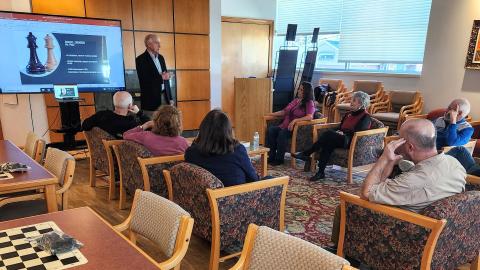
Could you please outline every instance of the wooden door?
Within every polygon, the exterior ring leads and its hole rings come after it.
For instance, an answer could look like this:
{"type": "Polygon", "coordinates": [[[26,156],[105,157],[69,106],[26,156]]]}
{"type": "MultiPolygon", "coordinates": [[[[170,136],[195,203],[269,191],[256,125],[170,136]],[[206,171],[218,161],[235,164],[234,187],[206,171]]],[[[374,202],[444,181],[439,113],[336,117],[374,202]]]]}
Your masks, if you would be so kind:
{"type": "Polygon", "coordinates": [[[271,59],[271,52],[273,29],[273,21],[254,20],[233,18],[224,18],[222,20],[222,108],[229,116],[233,122],[235,118],[234,112],[235,108],[234,78],[249,77],[266,78],[270,71],[271,59]]]}

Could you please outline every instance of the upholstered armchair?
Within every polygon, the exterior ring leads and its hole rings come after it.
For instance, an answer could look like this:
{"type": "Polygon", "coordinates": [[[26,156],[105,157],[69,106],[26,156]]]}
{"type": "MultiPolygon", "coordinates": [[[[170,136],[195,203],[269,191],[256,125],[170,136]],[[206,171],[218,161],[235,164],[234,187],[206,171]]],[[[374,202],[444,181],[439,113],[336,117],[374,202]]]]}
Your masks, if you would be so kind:
{"type": "MultiPolygon", "coordinates": [[[[138,160],[138,158],[150,158],[154,157],[151,152],[142,145],[132,141],[128,141],[124,140],[121,144],[115,145],[113,147],[119,167],[120,181],[120,188],[119,209],[125,209],[126,199],[126,195],[127,193],[133,196],[136,189],[145,190],[144,181],[142,175],[142,170],[138,160]]],[[[146,188],[152,192],[166,198],[168,197],[168,190],[163,175],[163,170],[169,168],[174,164],[170,163],[161,163],[161,164],[148,165],[148,171],[150,188],[146,188]]]]}
{"type": "Polygon", "coordinates": [[[282,177],[234,186],[224,187],[221,181],[209,172],[198,166],[187,163],[181,163],[174,166],[168,172],[164,171],[167,182],[171,182],[173,193],[173,201],[190,213],[195,220],[195,225],[193,229],[194,234],[204,239],[211,241],[210,269],[216,270],[219,266],[219,262],[239,255],[247,232],[248,224],[253,223],[284,231],[284,213],[286,190],[288,183],[288,177],[282,177]],[[231,255],[220,258],[220,250],[231,255]]]}
{"type": "Polygon", "coordinates": [[[118,168],[116,173],[115,167],[117,167],[115,163],[110,164],[112,163],[108,156],[109,151],[111,156],[111,148],[106,148],[103,141],[117,141],[114,136],[111,135],[105,131],[97,127],[93,127],[90,131],[83,131],[87,144],[90,156],[89,167],[89,181],[91,187],[95,187],[96,183],[97,177],[108,177],[109,187],[109,200],[113,200],[116,196],[115,191],[115,181],[118,175],[118,168]]]}
{"type": "Polygon", "coordinates": [[[20,146],[19,148],[23,150],[26,154],[37,162],[41,164],[43,163],[43,160],[45,156],[46,145],[46,141],[37,135],[33,132],[28,132],[27,134],[26,141],[24,146],[20,146]]]}
{"type": "Polygon", "coordinates": [[[341,202],[341,223],[338,255],[350,257],[368,265],[375,269],[457,269],[458,266],[473,262],[477,259],[480,249],[480,216],[472,213],[478,213],[480,209],[480,191],[469,191],[434,202],[419,214],[393,207],[372,203],[361,199],[354,195],[342,192],[340,196],[341,202]]]}
{"type": "Polygon", "coordinates": [[[389,131],[392,132],[399,129],[402,123],[404,122],[407,115],[413,115],[420,114],[423,108],[423,99],[420,92],[406,91],[393,90],[388,93],[384,101],[381,101],[371,105],[370,109],[372,116],[384,123],[384,124],[390,128],[389,131]]]}
{"type": "Polygon", "coordinates": [[[304,240],[264,226],[258,226],[250,223],[241,256],[237,263],[229,270],[266,270],[289,269],[316,270],[353,270],[348,261],[317,246],[304,240]]]}
{"type": "MultiPolygon", "coordinates": [[[[322,118],[318,119],[314,119],[310,120],[300,121],[296,123],[292,132],[292,136],[286,149],[290,149],[290,154],[300,152],[305,150],[311,146],[313,142],[312,131],[314,125],[319,124],[323,124],[327,122],[327,118],[322,118]]],[[[284,117],[264,116],[264,126],[265,142],[266,144],[266,139],[268,128],[272,126],[280,125],[284,117]]],[[[292,168],[296,168],[296,160],[292,155],[291,160],[291,164],[292,168]]]]}
{"type": "Polygon", "coordinates": [[[362,91],[366,93],[370,96],[370,106],[377,102],[381,101],[384,95],[384,88],[383,83],[379,81],[361,80],[356,80],[353,84],[352,90],[337,95],[337,102],[334,109],[334,121],[339,122],[343,117],[350,109],[350,104],[353,93],[358,91],[362,91]]]}
{"type": "Polygon", "coordinates": [[[319,85],[327,83],[333,91],[329,93],[328,94],[328,95],[324,97],[323,104],[321,104],[322,109],[322,113],[328,120],[326,121],[330,122],[334,121],[334,117],[333,110],[338,99],[340,93],[342,93],[346,92],[346,88],[343,82],[343,80],[335,79],[322,79],[320,80],[319,81],[319,85]],[[329,98],[333,98],[334,95],[335,99],[332,105],[328,103],[329,98]]]}
{"type": "MultiPolygon", "coordinates": [[[[376,162],[378,158],[378,153],[383,147],[384,138],[388,132],[388,127],[384,127],[383,123],[372,117],[371,129],[363,131],[355,132],[348,149],[339,148],[335,149],[328,163],[330,165],[338,165],[347,168],[347,183],[351,185],[352,181],[353,167],[361,166],[371,164],[376,162]]],[[[322,133],[330,129],[338,129],[341,123],[330,123],[328,124],[318,124],[313,127],[313,141],[316,142],[322,133]]],[[[311,165],[312,170],[316,170],[316,160],[318,160],[318,153],[313,153],[312,166],[311,165]]]]}

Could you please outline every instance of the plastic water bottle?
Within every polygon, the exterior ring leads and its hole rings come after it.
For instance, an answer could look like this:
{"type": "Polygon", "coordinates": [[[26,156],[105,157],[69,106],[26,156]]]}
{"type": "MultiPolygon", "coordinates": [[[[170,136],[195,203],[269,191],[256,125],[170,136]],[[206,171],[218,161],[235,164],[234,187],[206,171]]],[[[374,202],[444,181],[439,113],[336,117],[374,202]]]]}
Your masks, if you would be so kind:
{"type": "Polygon", "coordinates": [[[259,147],[259,133],[257,132],[255,132],[253,138],[253,150],[257,150],[259,147]]]}

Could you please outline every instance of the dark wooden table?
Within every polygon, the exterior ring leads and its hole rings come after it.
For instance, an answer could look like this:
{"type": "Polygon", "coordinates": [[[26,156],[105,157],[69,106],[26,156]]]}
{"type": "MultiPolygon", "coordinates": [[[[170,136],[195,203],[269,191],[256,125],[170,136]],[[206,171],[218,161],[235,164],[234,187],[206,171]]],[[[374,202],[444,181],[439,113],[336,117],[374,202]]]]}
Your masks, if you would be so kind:
{"type": "Polygon", "coordinates": [[[11,173],[14,178],[10,179],[0,180],[0,194],[5,194],[23,191],[32,190],[44,189],[48,212],[54,212],[58,210],[56,195],[56,184],[58,183],[58,179],[42,166],[35,161],[20,149],[8,140],[0,140],[0,163],[15,162],[22,163],[27,165],[32,168],[26,172],[21,172],[11,173]]]}
{"type": "Polygon", "coordinates": [[[89,261],[85,264],[77,266],[71,269],[100,269],[104,270],[111,269],[125,270],[129,269],[140,269],[145,270],[154,269],[158,270],[156,262],[138,247],[133,244],[124,236],[115,230],[112,226],[89,207],[81,207],[67,210],[3,222],[0,222],[0,230],[4,230],[24,226],[51,221],[55,222],[62,231],[83,243],[84,246],[79,250],[86,258],[89,261]]]}

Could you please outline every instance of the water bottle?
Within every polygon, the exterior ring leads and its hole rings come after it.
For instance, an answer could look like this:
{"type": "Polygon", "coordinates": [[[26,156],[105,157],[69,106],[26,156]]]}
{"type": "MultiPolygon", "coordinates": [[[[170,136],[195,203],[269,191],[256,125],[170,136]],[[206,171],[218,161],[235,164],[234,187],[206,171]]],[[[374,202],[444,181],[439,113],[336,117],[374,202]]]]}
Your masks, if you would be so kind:
{"type": "Polygon", "coordinates": [[[253,150],[257,150],[259,147],[259,133],[257,132],[255,132],[253,138],[253,150]]]}

